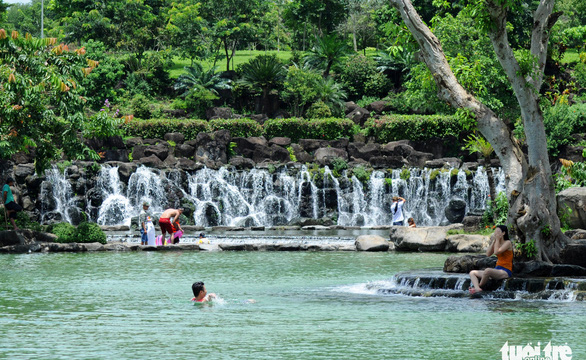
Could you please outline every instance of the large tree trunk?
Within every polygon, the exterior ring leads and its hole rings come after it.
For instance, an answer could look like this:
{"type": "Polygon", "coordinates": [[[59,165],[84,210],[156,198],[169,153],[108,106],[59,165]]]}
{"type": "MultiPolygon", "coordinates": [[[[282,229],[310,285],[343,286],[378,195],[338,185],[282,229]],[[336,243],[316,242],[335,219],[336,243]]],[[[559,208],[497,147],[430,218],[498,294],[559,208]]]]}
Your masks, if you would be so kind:
{"type": "Polygon", "coordinates": [[[423,59],[433,75],[438,89],[438,96],[456,107],[469,109],[475,115],[479,130],[493,147],[506,174],[506,189],[510,205],[509,220],[522,242],[534,240],[538,251],[537,258],[546,261],[559,261],[560,250],[566,245],[567,239],[560,230],[560,224],[556,211],[555,194],[547,150],[543,115],[539,107],[538,90],[541,86],[549,36],[549,31],[557,18],[557,14],[552,17],[553,0],[542,0],[534,15],[531,52],[538,60],[538,64],[531,77],[524,78],[521,74],[521,70],[508,41],[506,28],[507,12],[498,2],[487,0],[486,3],[490,17],[494,24],[490,36],[495,52],[511,83],[520,107],[527,140],[528,151],[527,158],[522,152],[514,136],[503,121],[493,112],[462,87],[451,70],[440,43],[437,38],[422,21],[409,0],[390,0],[391,5],[399,11],[404,22],[420,46],[423,59]]]}

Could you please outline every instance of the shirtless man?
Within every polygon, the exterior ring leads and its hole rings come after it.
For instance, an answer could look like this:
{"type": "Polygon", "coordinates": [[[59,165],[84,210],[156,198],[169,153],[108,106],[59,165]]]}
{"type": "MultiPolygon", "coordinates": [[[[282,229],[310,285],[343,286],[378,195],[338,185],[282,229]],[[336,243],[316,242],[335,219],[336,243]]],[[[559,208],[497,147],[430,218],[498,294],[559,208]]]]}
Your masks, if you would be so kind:
{"type": "Polygon", "coordinates": [[[174,233],[178,230],[180,230],[179,221],[179,216],[183,213],[183,208],[178,209],[168,209],[163,212],[159,220],[159,224],[162,232],[162,244],[166,243],[165,242],[165,234],[168,233],[170,234],[170,242],[173,243],[174,239],[174,233]],[[171,221],[171,219],[172,218],[175,220],[171,221]]]}
{"type": "Polygon", "coordinates": [[[208,294],[206,289],[204,283],[200,281],[201,282],[196,282],[192,284],[192,289],[194,296],[191,300],[192,301],[197,302],[201,302],[200,303],[209,301],[217,297],[216,296],[216,295],[212,293],[208,294]]]}

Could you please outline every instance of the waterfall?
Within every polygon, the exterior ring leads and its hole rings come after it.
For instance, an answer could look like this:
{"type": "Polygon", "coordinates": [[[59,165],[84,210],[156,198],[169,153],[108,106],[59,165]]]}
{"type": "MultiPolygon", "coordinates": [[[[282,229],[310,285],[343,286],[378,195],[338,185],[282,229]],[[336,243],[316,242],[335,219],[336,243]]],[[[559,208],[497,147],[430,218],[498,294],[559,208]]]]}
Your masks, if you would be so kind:
{"type": "Polygon", "coordinates": [[[65,221],[70,223],[79,221],[80,210],[76,205],[73,189],[71,184],[67,178],[67,168],[62,174],[55,165],[50,169],[46,170],[46,180],[42,182],[40,194],[41,206],[41,222],[44,223],[50,220],[65,221]]]}
{"type": "MultiPolygon", "coordinates": [[[[97,177],[92,182],[96,184],[91,196],[79,208],[86,208],[91,220],[103,225],[129,225],[132,217],[138,216],[144,201],[149,202],[151,212],[160,214],[166,207],[190,203],[194,209],[191,221],[200,226],[276,226],[289,225],[303,218],[322,219],[331,219],[339,226],[372,226],[389,225],[391,221],[390,205],[392,196],[401,196],[407,200],[403,208],[405,218],[413,217],[419,226],[433,226],[448,223],[443,212],[452,198],[460,198],[466,202],[466,212],[483,210],[489,193],[487,175],[481,166],[475,172],[453,169],[430,169],[426,168],[398,169],[390,171],[375,170],[371,174],[369,180],[363,183],[347,171],[340,174],[332,172],[328,167],[310,169],[306,166],[294,168],[235,170],[226,167],[216,170],[205,168],[188,174],[176,169],[164,171],[141,166],[129,177],[127,185],[120,179],[118,166],[103,165],[97,177]],[[94,205],[92,213],[90,203],[94,205]]],[[[42,205],[41,210],[43,221],[59,220],[72,221],[71,209],[84,198],[75,197],[69,179],[56,169],[49,170],[41,188],[42,205]]],[[[497,191],[504,191],[505,176],[502,169],[495,170],[494,174],[497,191]]]]}
{"type": "Polygon", "coordinates": [[[118,167],[103,167],[100,172],[97,183],[97,187],[102,191],[103,202],[99,209],[98,217],[95,221],[101,225],[114,225],[119,224],[130,225],[130,215],[132,211],[129,199],[122,191],[122,185],[118,173],[118,167]]]}

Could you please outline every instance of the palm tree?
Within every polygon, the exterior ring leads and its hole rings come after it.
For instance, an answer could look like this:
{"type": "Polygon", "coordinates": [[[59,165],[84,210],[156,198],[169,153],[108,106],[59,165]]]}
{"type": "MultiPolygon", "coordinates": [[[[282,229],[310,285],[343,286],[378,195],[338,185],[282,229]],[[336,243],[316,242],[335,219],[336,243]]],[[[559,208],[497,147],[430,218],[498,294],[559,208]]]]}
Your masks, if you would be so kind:
{"type": "Polygon", "coordinates": [[[274,89],[279,84],[283,82],[286,76],[286,70],[283,66],[278,58],[274,55],[259,55],[241,66],[241,79],[238,81],[243,85],[255,89],[260,89],[262,93],[260,107],[257,112],[263,113],[270,108],[268,103],[270,91],[274,89]]]}
{"type": "Polygon", "coordinates": [[[347,54],[349,50],[346,44],[343,40],[338,39],[336,35],[332,34],[317,38],[315,46],[311,49],[309,53],[305,58],[305,62],[311,66],[317,68],[324,69],[322,76],[324,78],[328,78],[331,68],[335,61],[338,61],[347,54]]]}
{"type": "Polygon", "coordinates": [[[185,67],[186,73],[179,76],[174,86],[175,90],[183,91],[180,96],[184,97],[192,90],[198,91],[207,90],[211,92],[215,95],[218,95],[218,90],[231,89],[230,80],[222,78],[219,73],[216,72],[217,67],[213,67],[207,70],[204,70],[202,65],[196,62],[192,67],[185,67]]]}
{"type": "Polygon", "coordinates": [[[344,103],[347,96],[346,92],[342,88],[340,84],[336,83],[332,77],[328,77],[326,78],[322,78],[316,81],[314,85],[314,88],[317,94],[317,101],[321,101],[327,105],[332,111],[336,115],[340,115],[344,108],[344,103]]]}

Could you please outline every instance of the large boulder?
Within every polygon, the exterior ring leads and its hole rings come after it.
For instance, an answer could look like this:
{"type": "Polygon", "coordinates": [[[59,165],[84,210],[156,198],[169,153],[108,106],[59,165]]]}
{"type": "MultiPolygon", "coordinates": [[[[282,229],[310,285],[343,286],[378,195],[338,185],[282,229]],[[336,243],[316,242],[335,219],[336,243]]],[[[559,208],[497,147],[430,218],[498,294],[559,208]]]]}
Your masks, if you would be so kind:
{"type": "Polygon", "coordinates": [[[352,142],[348,146],[348,153],[351,158],[362,159],[368,161],[373,157],[381,156],[381,145],[374,143],[368,143],[368,144],[352,142]]]}
{"type": "Polygon", "coordinates": [[[581,267],[586,267],[586,240],[575,240],[567,245],[560,254],[561,261],[565,264],[583,266],[581,267]]]}
{"type": "Polygon", "coordinates": [[[346,115],[346,117],[350,119],[356,124],[363,126],[366,121],[370,116],[370,112],[366,109],[360,107],[356,107],[355,109],[346,115]]]}
{"type": "Polygon", "coordinates": [[[398,251],[445,251],[447,244],[447,231],[451,229],[461,228],[461,225],[451,225],[453,226],[439,227],[441,226],[431,227],[422,227],[412,228],[400,226],[392,226],[390,232],[390,239],[395,245],[395,249],[398,251]]]}
{"type": "Polygon", "coordinates": [[[565,212],[568,219],[568,224],[571,228],[580,229],[586,229],[586,187],[573,187],[566,189],[557,194],[557,207],[560,212],[565,212]],[[565,210],[570,208],[571,212],[565,210]]]}
{"type": "Polygon", "coordinates": [[[241,170],[246,169],[250,169],[254,168],[255,164],[255,162],[251,159],[240,156],[235,156],[230,158],[229,164],[235,167],[236,169],[241,170]]]}
{"type": "Polygon", "coordinates": [[[484,251],[488,247],[490,238],[488,236],[478,235],[458,234],[456,235],[448,235],[446,239],[447,240],[446,249],[447,251],[456,252],[479,252],[484,251]]]}
{"type": "Polygon", "coordinates": [[[203,163],[207,165],[215,163],[226,164],[227,162],[227,147],[231,140],[228,130],[220,130],[211,134],[207,133],[199,133],[196,138],[197,146],[195,156],[195,160],[203,163]]]}
{"type": "Polygon", "coordinates": [[[173,142],[176,144],[181,144],[184,142],[185,138],[185,136],[181,133],[175,132],[173,133],[166,133],[164,136],[164,140],[173,142]]]}
{"type": "Polygon", "coordinates": [[[444,211],[446,217],[450,223],[461,223],[464,218],[466,214],[466,202],[462,199],[458,198],[454,198],[449,201],[448,205],[444,211]]]}
{"type": "Polygon", "coordinates": [[[144,152],[145,156],[149,157],[149,156],[153,155],[160,159],[162,162],[166,159],[169,154],[169,147],[166,145],[161,143],[156,145],[145,147],[144,152]]]}
{"type": "Polygon", "coordinates": [[[292,138],[284,137],[275,137],[271,139],[270,138],[269,143],[270,145],[274,144],[279,146],[286,147],[290,146],[292,142],[291,139],[292,138]]]}
{"type": "Polygon", "coordinates": [[[328,147],[329,146],[329,142],[325,140],[311,139],[300,139],[298,143],[305,151],[309,153],[313,153],[315,151],[320,148],[328,147]]]}
{"type": "Polygon", "coordinates": [[[380,100],[381,101],[376,101],[366,106],[366,109],[372,113],[376,113],[376,114],[380,115],[384,112],[392,111],[393,110],[392,106],[389,105],[388,102],[380,100]]]}
{"type": "Polygon", "coordinates": [[[206,117],[208,120],[217,119],[231,119],[233,116],[232,109],[228,107],[213,107],[206,110],[206,117]]]}
{"type": "Polygon", "coordinates": [[[321,148],[317,149],[314,155],[317,162],[324,165],[329,165],[333,159],[338,158],[345,160],[349,159],[348,158],[348,154],[345,150],[336,148],[329,147],[327,148],[321,148]]]}
{"type": "Polygon", "coordinates": [[[390,246],[388,241],[381,236],[377,235],[361,235],[357,237],[355,242],[356,250],[361,251],[388,251],[390,246]]]}
{"type": "Polygon", "coordinates": [[[403,158],[404,157],[398,156],[374,156],[370,158],[369,162],[373,168],[379,168],[377,169],[386,168],[400,168],[409,165],[408,161],[403,158]]]}

